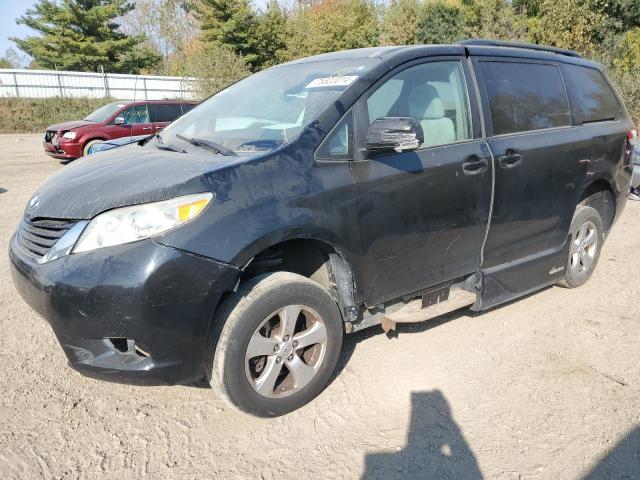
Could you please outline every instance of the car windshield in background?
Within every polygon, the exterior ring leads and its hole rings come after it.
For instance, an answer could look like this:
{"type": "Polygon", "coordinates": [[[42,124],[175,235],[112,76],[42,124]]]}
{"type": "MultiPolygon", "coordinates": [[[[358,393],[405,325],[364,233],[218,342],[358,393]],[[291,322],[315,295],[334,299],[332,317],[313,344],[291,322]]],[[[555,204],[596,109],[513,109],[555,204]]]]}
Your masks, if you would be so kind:
{"type": "Polygon", "coordinates": [[[96,122],[101,122],[105,121],[119,109],[124,106],[124,104],[118,103],[110,103],[99,108],[84,119],[85,121],[96,122]]]}
{"type": "Polygon", "coordinates": [[[251,76],[231,86],[205,101],[163,130],[159,141],[166,144],[188,140],[214,142],[236,153],[273,150],[293,140],[329,106],[349,86],[373,66],[377,59],[369,58],[332,61],[323,61],[285,65],[269,69],[251,76]]]}

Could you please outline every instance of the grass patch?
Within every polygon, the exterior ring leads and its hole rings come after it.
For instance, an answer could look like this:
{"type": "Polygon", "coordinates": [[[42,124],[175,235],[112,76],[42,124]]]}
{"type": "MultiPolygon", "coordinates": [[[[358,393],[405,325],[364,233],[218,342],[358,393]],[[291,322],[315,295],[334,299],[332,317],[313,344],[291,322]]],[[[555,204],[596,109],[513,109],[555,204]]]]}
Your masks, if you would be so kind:
{"type": "Polygon", "coordinates": [[[42,133],[47,126],[57,123],[85,118],[88,114],[105,104],[114,100],[106,98],[99,99],[87,98],[54,98],[32,99],[10,98],[0,98],[0,133],[42,133]]]}

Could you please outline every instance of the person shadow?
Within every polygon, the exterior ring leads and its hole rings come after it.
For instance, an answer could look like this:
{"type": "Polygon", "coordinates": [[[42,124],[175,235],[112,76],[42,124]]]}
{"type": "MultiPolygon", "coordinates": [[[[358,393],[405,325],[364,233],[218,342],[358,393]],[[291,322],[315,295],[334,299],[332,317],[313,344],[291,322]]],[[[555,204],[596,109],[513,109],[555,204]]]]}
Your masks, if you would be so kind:
{"type": "Polygon", "coordinates": [[[628,433],[626,437],[617,444],[610,453],[603,458],[584,478],[584,480],[623,479],[636,479],[640,478],[640,425],[628,433]]]}
{"type": "Polygon", "coordinates": [[[396,452],[368,453],[365,457],[363,480],[390,479],[407,479],[440,480],[453,479],[462,480],[483,478],[474,454],[452,416],[450,406],[441,391],[414,392],[411,396],[411,420],[406,446],[396,452]]]}

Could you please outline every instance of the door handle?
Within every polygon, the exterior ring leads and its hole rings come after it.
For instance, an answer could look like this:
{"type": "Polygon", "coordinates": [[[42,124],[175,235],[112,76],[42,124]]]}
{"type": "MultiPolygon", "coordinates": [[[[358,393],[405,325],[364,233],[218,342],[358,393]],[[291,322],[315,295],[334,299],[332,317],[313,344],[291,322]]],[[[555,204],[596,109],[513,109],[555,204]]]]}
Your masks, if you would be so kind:
{"type": "Polygon", "coordinates": [[[151,127],[143,127],[142,130],[150,130],[153,128],[151,127]]]}
{"type": "Polygon", "coordinates": [[[471,155],[464,161],[463,166],[463,173],[466,175],[476,175],[485,172],[488,168],[488,158],[481,158],[476,155],[471,155]]]}
{"type": "Polygon", "coordinates": [[[508,151],[505,155],[498,157],[498,161],[501,168],[513,168],[518,166],[522,163],[523,159],[523,154],[511,151],[508,151]]]}

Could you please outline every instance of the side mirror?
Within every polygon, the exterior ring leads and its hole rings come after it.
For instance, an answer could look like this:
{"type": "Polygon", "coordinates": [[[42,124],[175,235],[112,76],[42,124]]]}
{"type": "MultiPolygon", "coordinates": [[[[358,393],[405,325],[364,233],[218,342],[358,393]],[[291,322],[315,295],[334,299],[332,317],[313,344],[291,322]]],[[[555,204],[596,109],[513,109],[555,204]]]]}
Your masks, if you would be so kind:
{"type": "Polygon", "coordinates": [[[124,118],[125,117],[119,116],[115,118],[113,122],[115,126],[116,125],[122,125],[126,123],[126,122],[124,118]]]}
{"type": "Polygon", "coordinates": [[[382,117],[375,120],[370,126],[367,133],[366,142],[366,149],[373,152],[383,152],[394,151],[399,153],[405,151],[416,150],[424,141],[424,135],[423,130],[420,124],[416,119],[409,117],[382,117]]]}

